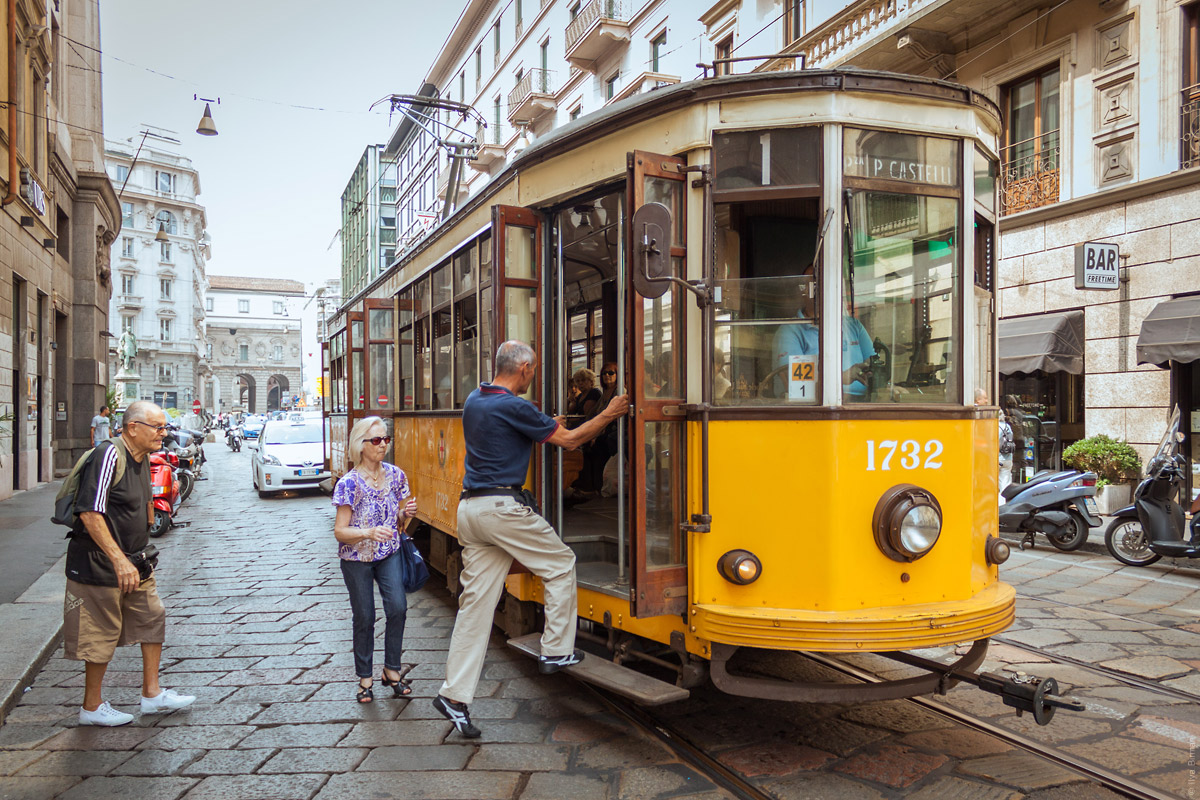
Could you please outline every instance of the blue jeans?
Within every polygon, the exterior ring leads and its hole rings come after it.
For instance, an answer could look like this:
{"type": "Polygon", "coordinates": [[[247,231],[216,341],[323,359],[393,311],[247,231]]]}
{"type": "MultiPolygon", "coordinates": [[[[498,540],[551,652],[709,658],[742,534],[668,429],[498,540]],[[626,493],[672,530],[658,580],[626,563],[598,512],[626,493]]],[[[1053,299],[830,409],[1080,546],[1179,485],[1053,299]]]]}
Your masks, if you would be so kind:
{"type": "Polygon", "coordinates": [[[343,577],[349,593],[353,622],[353,647],[356,675],[360,678],[372,677],[375,614],[374,585],[378,584],[386,621],[384,645],[384,665],[387,670],[400,671],[403,639],[407,610],[406,594],[403,585],[403,568],[399,552],[393,554],[379,561],[368,562],[340,560],[343,577]]]}

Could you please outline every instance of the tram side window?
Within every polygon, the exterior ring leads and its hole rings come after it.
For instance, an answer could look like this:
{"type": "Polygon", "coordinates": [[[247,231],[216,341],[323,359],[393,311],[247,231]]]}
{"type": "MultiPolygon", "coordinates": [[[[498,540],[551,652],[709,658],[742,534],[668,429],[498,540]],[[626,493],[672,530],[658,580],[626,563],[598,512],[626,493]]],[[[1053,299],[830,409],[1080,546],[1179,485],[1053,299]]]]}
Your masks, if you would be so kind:
{"type": "Polygon", "coordinates": [[[397,409],[402,410],[412,410],[414,406],[414,397],[415,385],[413,349],[414,344],[412,302],[413,291],[411,287],[401,291],[398,300],[398,339],[397,343],[398,395],[397,409]]]}
{"type": "Polygon", "coordinates": [[[350,389],[353,400],[353,409],[360,410],[365,407],[366,394],[363,343],[363,324],[361,320],[355,320],[350,323],[351,335],[350,372],[350,389]]]}
{"type": "Polygon", "coordinates": [[[466,398],[478,385],[478,355],[479,333],[478,304],[476,294],[476,276],[478,272],[478,246],[474,244],[458,252],[454,260],[455,286],[454,319],[454,383],[455,388],[454,407],[461,408],[466,398]]]}
{"type": "Polygon", "coordinates": [[[432,337],[431,320],[429,308],[429,278],[422,278],[414,284],[414,351],[416,384],[414,405],[416,410],[428,410],[432,408],[432,337]]]}
{"type": "Polygon", "coordinates": [[[368,406],[372,408],[385,409],[393,409],[394,371],[394,310],[389,308],[368,310],[368,332],[370,339],[368,351],[368,362],[370,382],[368,397],[368,406]]]}
{"type": "Polygon", "coordinates": [[[490,380],[492,376],[492,355],[494,348],[492,340],[493,297],[491,289],[492,263],[491,235],[484,235],[478,241],[479,277],[480,292],[479,297],[479,311],[480,323],[479,327],[480,375],[484,380],[490,380]]]}

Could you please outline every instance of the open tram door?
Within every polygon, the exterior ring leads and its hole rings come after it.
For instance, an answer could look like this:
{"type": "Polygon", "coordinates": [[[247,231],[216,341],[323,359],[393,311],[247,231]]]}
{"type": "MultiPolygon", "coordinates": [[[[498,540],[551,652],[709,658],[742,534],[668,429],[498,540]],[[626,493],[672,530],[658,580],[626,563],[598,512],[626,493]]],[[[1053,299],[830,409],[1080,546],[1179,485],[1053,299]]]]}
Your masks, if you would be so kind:
{"type": "Polygon", "coordinates": [[[628,155],[628,206],[632,222],[627,240],[629,273],[634,287],[628,294],[626,364],[632,381],[629,462],[631,482],[629,492],[633,571],[630,598],[633,615],[640,618],[687,612],[687,569],[684,528],[686,505],[686,423],[682,408],[686,400],[686,357],[685,324],[689,298],[686,291],[668,277],[686,279],[686,163],[683,159],[636,150],[628,155]],[[639,211],[651,204],[662,204],[648,212],[663,212],[648,227],[639,211]],[[657,280],[645,281],[647,248],[653,251],[657,268],[650,270],[657,280]],[[660,249],[653,244],[657,232],[670,245],[660,249]]]}

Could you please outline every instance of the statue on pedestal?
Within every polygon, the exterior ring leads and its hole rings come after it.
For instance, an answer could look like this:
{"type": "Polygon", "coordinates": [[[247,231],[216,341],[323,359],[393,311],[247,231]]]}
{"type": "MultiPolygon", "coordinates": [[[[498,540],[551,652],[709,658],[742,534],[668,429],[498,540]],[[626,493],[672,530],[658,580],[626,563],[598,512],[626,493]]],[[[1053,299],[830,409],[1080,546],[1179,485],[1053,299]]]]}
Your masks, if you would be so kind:
{"type": "Polygon", "coordinates": [[[117,352],[121,367],[120,374],[125,375],[132,374],[132,363],[138,352],[136,337],[130,330],[125,330],[119,338],[118,343],[117,352]]]}

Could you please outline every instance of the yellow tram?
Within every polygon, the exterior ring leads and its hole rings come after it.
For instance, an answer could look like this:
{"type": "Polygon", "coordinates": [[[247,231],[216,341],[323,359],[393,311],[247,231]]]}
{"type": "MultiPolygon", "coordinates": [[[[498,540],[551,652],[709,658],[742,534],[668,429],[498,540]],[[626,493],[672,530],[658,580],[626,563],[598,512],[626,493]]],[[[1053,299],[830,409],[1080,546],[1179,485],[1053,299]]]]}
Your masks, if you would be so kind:
{"type": "MultiPolygon", "coordinates": [[[[555,130],[523,152],[429,236],[347,304],[332,321],[325,351],[330,469],[345,472],[345,437],[356,418],[379,414],[394,427],[393,461],[407,471],[428,527],[430,561],[454,587],[458,565],[455,529],[464,455],[459,411],[468,393],[489,376],[496,344],[514,338],[534,344],[540,370],[528,397],[550,415],[564,414],[572,374],[611,363],[634,408],[600,455],[536,447],[529,480],[547,517],[577,554],[580,631],[625,658],[671,666],[685,688],[709,674],[724,692],[800,700],[831,699],[831,689],[740,677],[725,668],[737,648],[881,653],[976,641],[958,668],[970,671],[982,660],[988,637],[1007,628],[1014,618],[1014,590],[997,576],[1008,549],[996,538],[997,436],[994,281],[999,113],[992,101],[969,89],[938,80],[836,69],[712,77],[632,97],[555,130]]],[[[497,620],[513,637],[535,629],[541,586],[531,574],[514,569],[497,620]]],[[[934,691],[941,677],[862,688],[863,699],[934,691]]]]}

